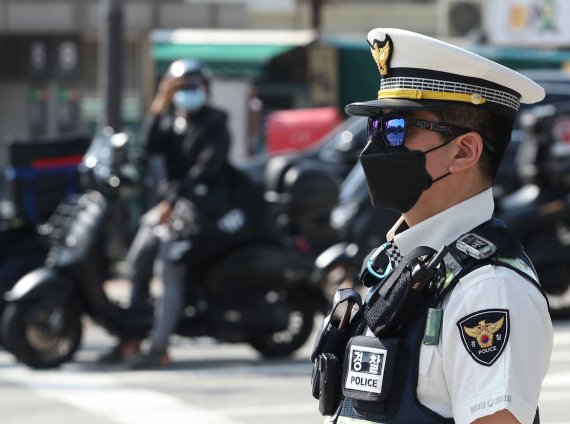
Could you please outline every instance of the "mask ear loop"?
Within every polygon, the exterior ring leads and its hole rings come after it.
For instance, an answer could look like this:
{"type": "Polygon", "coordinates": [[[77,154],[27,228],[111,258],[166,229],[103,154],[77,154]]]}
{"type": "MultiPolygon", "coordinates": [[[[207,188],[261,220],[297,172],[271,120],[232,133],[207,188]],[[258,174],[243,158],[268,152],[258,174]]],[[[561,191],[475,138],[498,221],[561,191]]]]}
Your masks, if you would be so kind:
{"type": "Polygon", "coordinates": [[[377,258],[388,246],[388,241],[382,245],[371,255],[367,261],[367,270],[375,277],[379,279],[383,279],[392,272],[392,268],[390,261],[384,273],[380,274],[373,270],[372,266],[377,258]]]}
{"type": "MultiPolygon", "coordinates": [[[[447,145],[453,141],[456,137],[454,137],[449,140],[448,140],[444,143],[440,145],[423,152],[424,155],[447,145]]],[[[449,175],[451,175],[451,172],[448,172],[443,175],[434,179],[432,179],[432,184],[448,176],[449,175]]]]}

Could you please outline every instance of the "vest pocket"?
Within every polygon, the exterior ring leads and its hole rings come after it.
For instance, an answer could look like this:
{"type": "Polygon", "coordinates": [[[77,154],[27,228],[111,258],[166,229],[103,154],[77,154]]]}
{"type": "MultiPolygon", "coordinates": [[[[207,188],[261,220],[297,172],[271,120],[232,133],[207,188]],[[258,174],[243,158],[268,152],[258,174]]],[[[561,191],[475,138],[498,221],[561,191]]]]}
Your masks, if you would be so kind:
{"type": "Polygon", "coordinates": [[[350,340],[347,349],[344,363],[342,391],[345,397],[350,399],[354,413],[358,416],[375,422],[392,415],[400,403],[404,381],[405,381],[409,366],[410,351],[402,346],[401,340],[393,338],[379,340],[377,337],[357,336],[350,340]]]}
{"type": "Polygon", "coordinates": [[[356,336],[350,340],[346,353],[343,381],[343,392],[345,396],[353,399],[378,402],[385,399],[391,388],[398,348],[399,339],[386,339],[380,340],[376,337],[356,336]]]}

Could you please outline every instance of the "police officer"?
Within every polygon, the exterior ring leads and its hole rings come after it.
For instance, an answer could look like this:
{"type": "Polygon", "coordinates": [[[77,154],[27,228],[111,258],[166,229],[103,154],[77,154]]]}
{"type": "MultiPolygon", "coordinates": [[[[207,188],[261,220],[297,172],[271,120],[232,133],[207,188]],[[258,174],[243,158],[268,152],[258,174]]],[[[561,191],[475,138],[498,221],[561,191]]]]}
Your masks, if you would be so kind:
{"type": "Polygon", "coordinates": [[[493,220],[494,207],[491,186],[507,144],[520,103],[534,103],[543,99],[544,91],[540,86],[517,72],[455,46],[415,33],[398,29],[377,28],[368,33],[368,43],[381,76],[380,88],[376,100],[348,104],[347,114],[368,117],[368,143],[360,157],[373,205],[393,209],[403,214],[387,235],[388,242],[369,259],[365,274],[374,280],[367,301],[364,324],[346,346],[341,384],[342,396],[329,421],[338,423],[474,423],[538,423],[537,407],[542,381],[548,369],[553,337],[547,302],[537,282],[531,265],[514,238],[496,236],[509,233],[493,220]],[[387,340],[382,340],[386,323],[377,319],[384,309],[374,309],[374,301],[393,286],[397,288],[401,279],[390,281],[406,259],[420,246],[442,252],[443,247],[455,255],[445,257],[446,272],[467,269],[460,277],[442,279],[434,286],[436,303],[429,308],[393,316],[414,318],[403,335],[392,329],[387,340]],[[381,270],[369,265],[382,256],[387,264],[381,270]],[[502,261],[503,252],[512,259],[502,261]]]}

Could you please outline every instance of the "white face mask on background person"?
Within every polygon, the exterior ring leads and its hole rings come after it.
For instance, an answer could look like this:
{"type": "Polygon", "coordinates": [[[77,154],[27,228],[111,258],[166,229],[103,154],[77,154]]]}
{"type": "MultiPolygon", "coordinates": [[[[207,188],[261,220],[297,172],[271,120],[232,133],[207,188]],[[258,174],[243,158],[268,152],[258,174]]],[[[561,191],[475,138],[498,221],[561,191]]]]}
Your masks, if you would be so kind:
{"type": "Polygon", "coordinates": [[[206,94],[204,88],[199,88],[192,90],[183,90],[177,91],[174,95],[173,102],[177,108],[184,110],[188,112],[192,112],[197,110],[204,106],[206,102],[206,94]]]}

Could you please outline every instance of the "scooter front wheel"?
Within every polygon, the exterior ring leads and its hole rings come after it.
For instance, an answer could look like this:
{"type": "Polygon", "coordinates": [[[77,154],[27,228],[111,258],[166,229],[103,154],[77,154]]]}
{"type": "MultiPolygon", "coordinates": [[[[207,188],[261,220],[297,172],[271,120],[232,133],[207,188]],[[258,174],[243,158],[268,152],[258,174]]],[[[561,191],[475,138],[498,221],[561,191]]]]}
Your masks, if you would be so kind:
{"type": "Polygon", "coordinates": [[[32,368],[39,369],[54,368],[70,360],[79,348],[82,336],[82,325],[78,308],[70,304],[62,304],[56,301],[40,300],[8,304],[2,318],[2,337],[9,351],[21,362],[32,368]]]}

